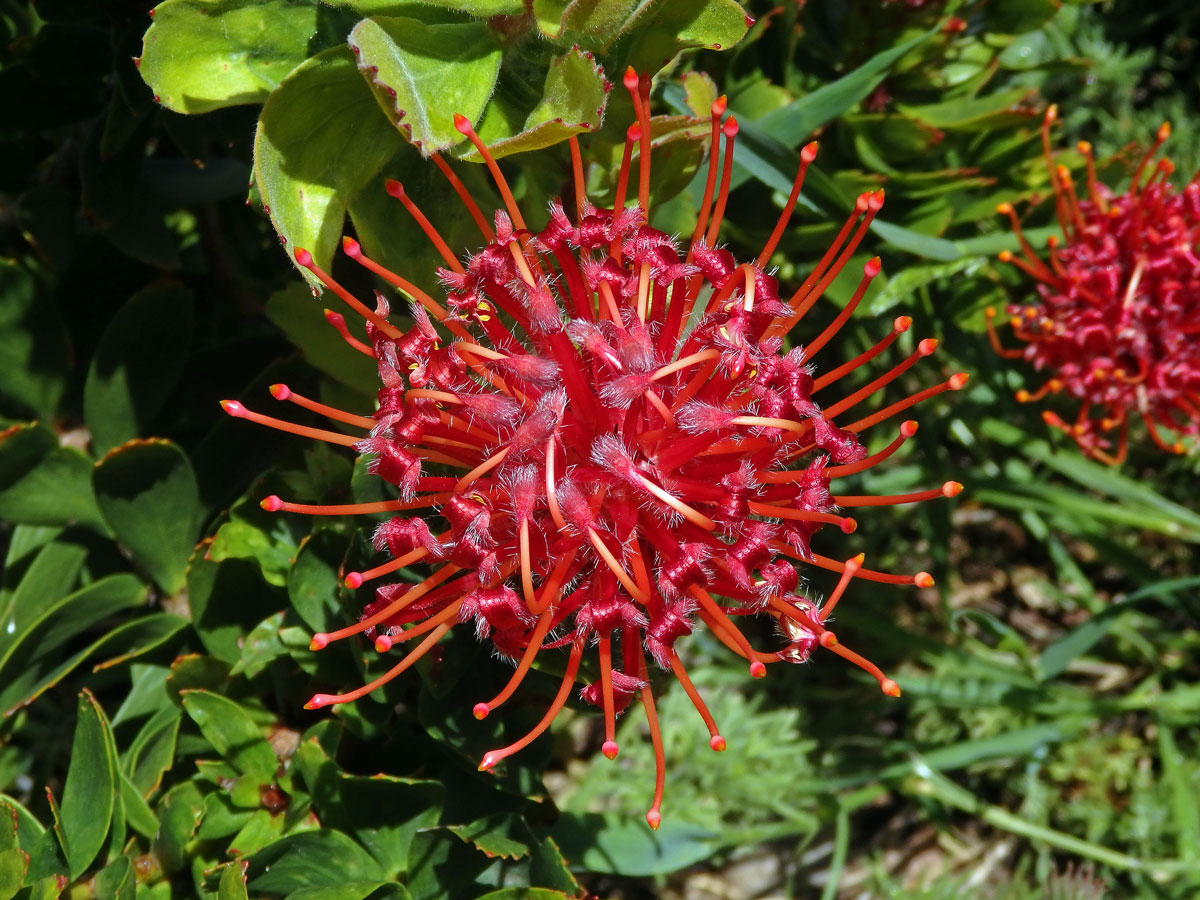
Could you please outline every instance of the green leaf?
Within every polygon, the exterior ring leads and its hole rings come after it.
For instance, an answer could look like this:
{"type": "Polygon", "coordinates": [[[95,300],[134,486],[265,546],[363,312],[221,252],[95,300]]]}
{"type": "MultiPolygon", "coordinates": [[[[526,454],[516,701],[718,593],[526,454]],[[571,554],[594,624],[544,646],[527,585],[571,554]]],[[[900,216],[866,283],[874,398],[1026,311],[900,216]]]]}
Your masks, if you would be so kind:
{"type": "Polygon", "coordinates": [[[153,417],[162,409],[182,373],[192,327],[193,304],[191,292],[178,285],[167,283],[139,291],[113,316],[101,337],[89,369],[83,397],[84,416],[92,435],[92,451],[99,456],[120,444],[146,434],[153,417]]]}
{"type": "Polygon", "coordinates": [[[181,694],[184,708],[216,751],[241,773],[260,778],[267,782],[273,781],[279,763],[274,752],[263,737],[253,719],[235,702],[218,694],[202,690],[186,690],[181,694]]]}
{"type": "Polygon", "coordinates": [[[478,900],[571,900],[576,894],[568,894],[561,891],[542,888],[526,887],[511,887],[490,892],[481,896],[478,900]]]}
{"type": "Polygon", "coordinates": [[[531,853],[529,845],[521,840],[511,837],[511,832],[519,821],[512,813],[496,813],[482,818],[465,825],[450,825],[445,828],[464,841],[469,843],[489,858],[519,859],[531,853]]]}
{"type": "Polygon", "coordinates": [[[1033,92],[1025,88],[1017,88],[1012,90],[988,94],[971,100],[956,99],[935,104],[916,106],[897,105],[897,111],[934,128],[945,130],[976,131],[997,128],[1012,128],[1028,122],[1037,115],[1033,106],[1022,105],[1033,92]]]}
{"type": "Polygon", "coordinates": [[[376,17],[359,22],[347,40],[387,120],[399,128],[412,143],[425,154],[442,152],[465,140],[454,125],[454,114],[461,114],[473,123],[479,119],[494,90],[503,52],[487,26],[480,22],[427,25],[415,19],[398,17],[376,17]]]}
{"type": "Polygon", "coordinates": [[[342,620],[343,614],[336,598],[339,587],[338,571],[347,551],[347,541],[344,535],[328,530],[320,530],[303,544],[288,575],[287,586],[292,607],[314,632],[331,631],[342,620]]]}
{"type": "Polygon", "coordinates": [[[0,411],[12,404],[23,413],[50,418],[55,412],[66,384],[68,357],[65,333],[61,322],[46,298],[37,296],[34,279],[25,268],[7,260],[0,260],[0,411]]]}
{"type": "MultiPolygon", "coordinates": [[[[636,3],[632,14],[621,30],[621,37],[630,41],[623,62],[639,71],[656,72],[684,49],[705,48],[713,50],[726,50],[741,42],[749,27],[746,12],[736,0],[662,0],[656,3],[636,3]]],[[[585,9],[588,4],[577,4],[585,9]]]]}
{"type": "Polygon", "coordinates": [[[140,566],[168,593],[174,594],[183,587],[188,564],[197,535],[201,511],[195,477],[186,454],[176,445],[164,439],[134,440],[110,452],[94,467],[93,482],[97,502],[106,522],[121,544],[126,547],[140,566]]]}
{"type": "Polygon", "coordinates": [[[218,900],[249,900],[246,885],[247,860],[232,862],[224,867],[220,880],[217,895],[218,900]]]}
{"type": "Polygon", "coordinates": [[[294,891],[287,896],[286,900],[364,900],[370,896],[373,900],[411,900],[411,896],[405,886],[392,882],[353,882],[305,888],[294,891]]]}
{"type": "Polygon", "coordinates": [[[159,822],[152,809],[138,790],[124,774],[119,774],[121,804],[124,811],[125,820],[132,829],[145,838],[152,839],[159,829],[159,822]]]}
{"type": "Polygon", "coordinates": [[[23,884],[25,875],[29,866],[29,855],[17,848],[12,848],[0,852],[0,900],[9,900],[14,897],[23,884]]]}
{"type": "Polygon", "coordinates": [[[253,892],[285,894],[304,888],[335,885],[356,881],[384,881],[384,876],[377,863],[364,849],[342,832],[322,829],[287,836],[252,855],[249,860],[249,890],[253,892]]]}
{"type": "Polygon", "coordinates": [[[640,877],[674,872],[709,858],[721,846],[720,836],[688,824],[665,819],[657,832],[651,831],[645,823],[615,814],[577,814],[565,813],[552,828],[552,835],[567,857],[588,870],[640,877]]]}
{"type": "MultiPolygon", "coordinates": [[[[52,542],[42,547],[25,570],[15,588],[0,595],[0,652],[6,653],[42,615],[44,611],[69,593],[75,585],[87,554],[86,548],[76,544],[52,542]]],[[[0,671],[4,665],[0,656],[0,671]]]]}
{"type": "Polygon", "coordinates": [[[422,829],[434,825],[440,816],[445,792],[440,782],[405,779],[381,774],[373,776],[350,775],[340,771],[316,740],[305,740],[298,749],[294,761],[312,796],[314,808],[325,825],[353,835],[372,855],[390,878],[406,871],[413,837],[422,829]]]}
{"type": "Polygon", "coordinates": [[[95,879],[95,894],[96,900],[135,900],[136,885],[132,863],[128,857],[120,855],[110,864],[96,874],[95,879]]]}
{"type": "Polygon", "coordinates": [[[308,55],[309,40],[316,28],[317,4],[310,2],[298,3],[293,0],[262,0],[249,5],[241,0],[167,0],[154,8],[154,22],[145,34],[139,72],[164,106],[178,112],[193,114],[238,104],[261,103],[295,66],[303,62],[308,55]]]}
{"type": "Polygon", "coordinates": [[[92,863],[103,846],[112,820],[117,790],[117,764],[115,747],[106,717],[91,693],[85,690],[79,696],[77,725],[71,749],[71,761],[63,791],[60,837],[72,880],[77,879],[92,863]]]}
{"type": "MultiPolygon", "coordinates": [[[[280,328],[291,343],[303,353],[308,363],[338,382],[349,387],[368,398],[373,398],[380,385],[377,366],[373,359],[353,349],[327,321],[323,313],[323,303],[312,296],[312,292],[303,284],[295,283],[271,295],[267,302],[266,315],[280,328]]],[[[365,335],[353,316],[349,318],[348,325],[362,340],[365,335]]],[[[346,311],[339,305],[335,311],[346,311]]]]}
{"type": "MultiPolygon", "coordinates": [[[[602,68],[595,63],[591,56],[574,47],[566,53],[551,60],[540,100],[515,134],[504,136],[512,131],[499,104],[492,104],[478,128],[479,136],[486,142],[493,157],[498,158],[518,152],[541,149],[566,140],[570,135],[595,130],[600,126],[610,85],[604,77],[602,68]]],[[[464,158],[480,161],[479,153],[472,146],[464,158]]]]}
{"type": "Polygon", "coordinates": [[[297,247],[309,250],[320,267],[329,269],[341,232],[347,205],[355,193],[365,186],[396,152],[404,141],[381,112],[371,92],[357,70],[355,58],[346,47],[337,47],[315,55],[293,70],[271,94],[261,112],[255,139],[255,178],[263,203],[290,253],[297,247]]]}
{"type": "Polygon", "coordinates": [[[204,800],[194,782],[188,780],[172,789],[159,807],[160,827],[150,847],[165,873],[171,875],[187,864],[186,845],[191,840],[202,815],[204,800]]]}
{"type": "Polygon", "coordinates": [[[259,674],[275,659],[288,654],[288,648],[280,641],[279,633],[285,619],[285,611],[279,611],[258,624],[246,636],[241,649],[241,654],[230,673],[232,677],[242,675],[251,680],[259,674]]]}
{"type": "Polygon", "coordinates": [[[77,449],[60,445],[58,438],[50,428],[37,423],[14,425],[0,432],[0,518],[29,525],[59,525],[84,524],[106,534],[107,529],[97,507],[91,483],[91,461],[77,449]]]}

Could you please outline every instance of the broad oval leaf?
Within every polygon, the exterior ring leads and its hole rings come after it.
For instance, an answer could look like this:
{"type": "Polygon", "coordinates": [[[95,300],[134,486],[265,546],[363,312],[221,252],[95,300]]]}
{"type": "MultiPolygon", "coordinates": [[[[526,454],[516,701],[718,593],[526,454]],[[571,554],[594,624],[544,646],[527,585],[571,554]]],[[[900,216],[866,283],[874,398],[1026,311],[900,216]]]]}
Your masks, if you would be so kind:
{"type": "Polygon", "coordinates": [[[149,287],[133,295],[111,319],[101,338],[89,369],[84,391],[84,416],[92,435],[92,451],[99,455],[146,432],[151,419],[165,404],[182,372],[192,324],[193,305],[191,292],[176,284],[166,283],[149,287]]]}
{"type": "Polygon", "coordinates": [[[455,114],[461,114],[474,123],[480,118],[493,92],[500,69],[502,51],[488,27],[482,22],[427,25],[415,19],[400,17],[376,17],[364,20],[351,31],[348,41],[387,118],[417,147],[427,154],[443,151],[465,140],[454,124],[455,114]]]}
{"type": "Polygon", "coordinates": [[[60,446],[59,439],[49,427],[36,423],[14,425],[0,432],[0,518],[29,525],[58,525],[85,524],[103,533],[107,530],[96,504],[91,483],[91,462],[83,453],[72,447],[60,446]]]}
{"type": "Polygon", "coordinates": [[[394,155],[404,141],[382,113],[356,67],[353,55],[343,46],[314,55],[288,75],[266,102],[260,116],[255,139],[255,178],[266,211],[290,253],[298,247],[308,250],[320,266],[328,269],[341,233],[348,202],[394,155]]]}
{"type": "Polygon", "coordinates": [[[234,105],[262,102],[283,78],[307,57],[309,40],[316,29],[317,4],[278,0],[250,3],[239,0],[167,0],[153,9],[154,22],[145,35],[139,72],[164,106],[181,113],[195,114],[234,105]]]}
{"type": "Polygon", "coordinates": [[[183,587],[189,558],[194,547],[200,516],[198,490],[190,461],[178,446],[164,439],[134,440],[113,450],[96,465],[93,474],[93,483],[100,512],[120,543],[126,547],[140,566],[167,592],[174,593],[183,587]]]}
{"type": "Polygon", "coordinates": [[[180,695],[184,708],[216,751],[241,773],[272,781],[278,766],[278,759],[247,712],[233,701],[218,694],[203,690],[187,690],[180,695]]]}

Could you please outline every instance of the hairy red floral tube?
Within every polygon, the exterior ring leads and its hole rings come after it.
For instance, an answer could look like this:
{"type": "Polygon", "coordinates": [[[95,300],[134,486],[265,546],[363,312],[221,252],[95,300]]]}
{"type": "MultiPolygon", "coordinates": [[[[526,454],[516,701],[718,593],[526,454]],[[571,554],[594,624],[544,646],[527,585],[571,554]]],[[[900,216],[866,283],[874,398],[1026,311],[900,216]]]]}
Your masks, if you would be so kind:
{"type": "Polygon", "coordinates": [[[726,203],[737,124],[719,99],[712,108],[713,147],[698,224],[685,246],[647,224],[650,189],[649,79],[629,71],[624,78],[635,108],[613,209],[597,208],[585,196],[580,150],[573,139],[574,209],[552,203],[547,228],[529,231],[501,171],[465,117],[455,121],[490,169],[504,203],[490,224],[447,164],[437,161],[482,234],[482,249],[460,262],[398,183],[388,185],[445,257],[442,302],[371,260],[353,238],[343,239],[344,253],[410,297],[415,325],[405,332],[389,323],[387,302],[366,308],[299,248],[294,257],[365,322],[367,343],[352,337],[340,314],[326,317],[352,346],[375,357],[383,383],[372,416],[334,410],[278,385],[272,394],[363,432],[361,437],[289,424],[226,401],[227,413],[356,449],[371,460],[369,470],[396,487],[397,500],[353,506],[314,507],[267,497],[266,510],[339,515],[435,510],[445,524],[433,527],[419,515],[393,515],[376,528],[373,544],[392,561],[343,576],[350,589],[371,583],[374,594],[359,622],[312,639],[312,649],[364,634],[379,652],[404,651],[396,665],[371,683],[340,694],[316,694],[309,709],[355,700],[407,670],[456,624],[465,623],[516,666],[507,686],[472,710],[481,720],[512,697],[539,653],[560,647],[568,654],[560,687],[542,719],[528,735],[485,754],[479,768],[488,770],[544,733],[572,693],[585,653],[595,658],[597,677],[579,693],[604,715],[603,755],[616,757],[615,719],[634,703],[643,707],[658,764],[648,823],[658,828],[666,767],[649,669],[670,670],[692,701],[716,751],[727,743],[685,668],[676,642],[702,624],[759,678],[771,663],[805,661],[820,647],[869,672],[886,695],[900,696],[896,682],[834,636],[828,618],[856,580],[930,586],[928,573],[892,574],[866,568],[862,554],[843,560],[818,555],[812,547],[819,532],[852,533],[857,523],[839,510],[953,497],[962,487],[954,482],[894,497],[832,494],[833,483],[883,462],[917,431],[916,421],[899,421],[897,438],[870,455],[861,435],[905,413],[918,402],[965,385],[965,373],[868,412],[862,404],[937,347],[931,339],[857,391],[839,390],[843,378],[884,352],[912,323],[901,316],[874,347],[818,377],[813,364],[857,307],[881,263],[872,258],[845,310],[788,350],[784,342],[855,252],[883,201],[882,191],[863,194],[831,247],[795,292],[785,296],[765,267],[789,220],[817,144],[804,147],[791,196],[757,261],[743,264],[715,243],[726,203]],[[773,619],[782,641],[766,651],[753,647],[738,622],[747,615],[773,619]],[[415,563],[433,567],[423,581],[374,585],[388,575],[415,563]],[[830,584],[825,600],[804,585],[796,563],[805,563],[830,584]]]}
{"type": "Polygon", "coordinates": [[[1091,148],[1085,141],[1077,145],[1086,162],[1086,189],[1081,197],[1067,168],[1055,164],[1049,133],[1058,113],[1052,105],[1043,119],[1042,140],[1063,239],[1050,238],[1047,261],[1038,256],[1024,235],[1012,205],[1003,202],[997,211],[1010,219],[1021,248],[1020,254],[1002,253],[1000,257],[1036,279],[1041,303],[1007,307],[1009,325],[1024,348],[1006,348],[994,328],[995,309],[986,310],[989,336],[995,351],[1006,358],[1025,359],[1048,377],[1037,389],[1017,391],[1019,402],[1039,401],[1050,395],[1068,395],[1080,402],[1076,413],[1066,419],[1048,409],[1042,415],[1047,424],[1068,434],[1087,456],[1115,466],[1127,457],[1130,421],[1140,419],[1153,442],[1164,451],[1181,454],[1186,448],[1180,437],[1200,434],[1200,259],[1195,255],[1200,234],[1200,186],[1195,175],[1180,192],[1168,180],[1175,167],[1166,157],[1153,161],[1171,131],[1166,122],[1158,129],[1152,146],[1139,161],[1124,194],[1116,194],[1098,180],[1091,148]]]}

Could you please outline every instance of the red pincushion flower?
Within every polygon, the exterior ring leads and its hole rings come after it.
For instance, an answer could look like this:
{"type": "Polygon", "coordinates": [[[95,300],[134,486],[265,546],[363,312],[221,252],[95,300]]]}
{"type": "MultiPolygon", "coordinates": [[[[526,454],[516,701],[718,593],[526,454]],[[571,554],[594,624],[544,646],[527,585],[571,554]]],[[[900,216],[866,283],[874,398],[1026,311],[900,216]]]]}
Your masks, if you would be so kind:
{"type": "Polygon", "coordinates": [[[414,326],[405,333],[388,322],[387,302],[368,310],[298,248],[294,257],[367,321],[368,345],[351,337],[340,315],[327,315],[353,347],[376,358],[383,385],[373,417],[346,414],[276,386],[273,395],[370,432],[362,439],[281,422],[226,401],[230,414],[354,448],[372,457],[371,470],[399,490],[395,502],[316,508],[267,498],[265,509],[319,514],[371,514],[437,507],[444,526],[398,515],[378,526],[373,540],[393,561],[344,579],[351,589],[423,560],[435,568],[422,582],[379,586],[358,624],[312,638],[313,649],[365,632],[381,653],[410,640],[418,643],[393,669],[366,686],[338,695],[316,694],[309,709],[356,699],[406,670],[457,623],[468,623],[517,667],[506,688],[473,711],[481,719],[511,696],[541,650],[569,647],[562,685],[541,722],[521,740],[483,756],[486,770],[541,735],[567,700],[586,649],[595,645],[599,675],[580,695],[604,712],[606,757],[616,756],[615,716],[636,699],[645,709],[658,766],[649,824],[659,825],[664,773],[663,752],[647,660],[674,673],[707,725],[715,751],[726,744],[679,658],[675,642],[703,623],[760,677],[770,662],[804,662],[818,644],[863,668],[892,696],[900,695],[896,682],[838,641],[826,623],[852,579],[927,586],[931,576],[886,574],[863,567],[862,554],[841,562],[814,552],[813,541],[827,524],[848,533],[856,527],[838,508],[905,503],[958,494],[958,483],[900,496],[842,496],[831,493],[831,483],[884,461],[915,433],[916,422],[904,421],[895,440],[870,456],[859,435],[929,397],[965,384],[963,373],[869,414],[850,412],[937,347],[928,339],[896,366],[843,398],[827,396],[844,376],[883,352],[911,323],[902,316],[873,348],[818,377],[811,363],[851,315],[881,264],[871,259],[850,304],[802,346],[784,350],[784,336],[806,315],[858,246],[882,202],[882,192],[864,194],[827,253],[795,294],[782,299],[775,278],[763,269],[788,221],[817,145],[805,147],[788,204],[757,261],[743,265],[714,243],[725,209],[737,126],[721,99],[712,106],[713,151],[698,225],[686,247],[646,224],[650,181],[649,79],[626,75],[638,118],[628,133],[614,210],[593,207],[584,194],[581,156],[572,139],[575,215],[552,203],[549,226],[535,234],[527,228],[501,172],[467,120],[455,119],[490,169],[506,205],[490,225],[447,164],[437,161],[482,233],[484,247],[461,263],[397,183],[388,185],[442,252],[445,304],[367,258],[356,241],[344,238],[345,253],[414,299],[414,326]],[[778,651],[752,648],[736,619],[756,615],[775,620],[785,641],[778,651]],[[824,603],[803,587],[794,560],[840,576],[824,603]],[[636,206],[624,205],[634,146],[640,147],[636,206]],[[725,150],[719,190],[717,145],[724,134],[725,150]]]}
{"type": "Polygon", "coordinates": [[[1144,185],[1141,178],[1171,131],[1166,123],[1158,130],[1154,144],[1137,165],[1126,193],[1116,194],[1097,181],[1091,147],[1085,142],[1078,144],[1087,164],[1087,196],[1079,198],[1068,169],[1055,165],[1048,135],[1057,111],[1050,106],[1042,126],[1043,149],[1049,167],[1063,240],[1050,239],[1048,264],[1038,257],[1023,235],[1011,204],[1001,204],[997,211],[1010,217],[1023,251],[1020,257],[1007,252],[1000,255],[1037,279],[1041,303],[1007,308],[1013,333],[1028,344],[1022,349],[1004,349],[993,327],[994,309],[987,310],[989,338],[997,352],[1008,358],[1023,358],[1051,376],[1036,392],[1018,391],[1017,398],[1025,402],[1064,392],[1082,401],[1074,422],[1067,422],[1049,409],[1042,414],[1046,422],[1070,435],[1086,455],[1116,465],[1126,458],[1130,419],[1140,417],[1154,443],[1166,452],[1184,452],[1183,443],[1162,436],[1160,428],[1182,436],[1200,434],[1200,260],[1195,253],[1200,233],[1200,184],[1194,179],[1178,192],[1167,179],[1175,167],[1166,157],[1157,161],[1144,185]],[[1115,453],[1109,435],[1119,430],[1115,453]]]}

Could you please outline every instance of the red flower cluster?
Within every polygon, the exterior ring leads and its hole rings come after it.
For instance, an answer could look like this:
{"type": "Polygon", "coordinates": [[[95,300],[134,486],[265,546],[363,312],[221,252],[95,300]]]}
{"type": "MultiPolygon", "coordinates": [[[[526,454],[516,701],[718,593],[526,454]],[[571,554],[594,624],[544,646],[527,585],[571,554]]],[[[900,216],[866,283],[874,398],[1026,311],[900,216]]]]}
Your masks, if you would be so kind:
{"type": "Polygon", "coordinates": [[[489,222],[446,163],[435,159],[482,233],[484,247],[464,261],[458,260],[399,184],[388,185],[442,252],[445,304],[365,256],[357,241],[344,238],[345,254],[413,298],[414,327],[404,332],[389,322],[386,302],[369,310],[298,248],[294,257],[366,321],[368,344],[351,336],[341,315],[326,314],[352,346],[376,359],[383,384],[374,416],[358,416],[324,406],[277,385],[273,395],[369,432],[360,438],[285,423],[225,401],[227,413],[350,447],[372,457],[371,470],[398,489],[395,502],[317,508],[267,497],[265,509],[337,515],[436,508],[446,524],[431,528],[425,519],[396,516],[377,526],[373,541],[393,560],[370,571],[344,575],[351,589],[422,561],[435,567],[424,581],[379,586],[359,623],[312,639],[314,651],[340,639],[366,633],[380,653],[411,641],[417,646],[376,681],[343,694],[313,696],[309,709],[357,699],[405,671],[457,623],[466,623],[517,666],[506,688],[473,710],[480,719],[511,697],[540,651],[565,646],[569,653],[560,688],[540,724],[513,744],[486,753],[479,768],[490,768],[543,733],[569,697],[586,650],[594,646],[598,675],[580,694],[604,712],[606,757],[616,757],[615,717],[634,701],[645,709],[658,766],[650,826],[659,824],[665,764],[648,661],[674,674],[707,726],[714,751],[726,744],[681,661],[675,642],[702,623],[760,678],[771,662],[804,662],[818,645],[868,671],[888,695],[900,695],[895,681],[838,641],[827,622],[852,579],[930,586],[929,574],[895,575],[864,568],[861,554],[844,561],[815,553],[814,538],[826,525],[848,534],[856,525],[838,509],[904,503],[957,495],[958,483],[900,496],[849,496],[831,493],[831,483],[873,467],[897,451],[918,427],[906,420],[894,441],[870,455],[859,436],[932,395],[963,387],[964,373],[872,412],[854,414],[857,407],[937,347],[925,339],[899,364],[843,397],[828,397],[843,378],[887,349],[911,324],[902,316],[873,348],[819,376],[811,364],[850,317],[881,265],[871,259],[850,304],[804,345],[785,350],[784,337],[809,311],[858,247],[882,202],[882,192],[864,194],[828,251],[798,290],[785,298],[765,266],[788,222],[817,145],[806,146],[787,206],[756,262],[740,264],[715,242],[727,202],[737,124],[720,98],[712,108],[713,151],[698,224],[686,247],[647,225],[650,185],[649,80],[630,71],[624,78],[638,115],[627,136],[614,207],[598,209],[585,196],[580,150],[573,139],[574,215],[552,203],[548,227],[529,231],[500,169],[464,117],[455,121],[488,166],[506,206],[489,222]],[[753,615],[775,620],[784,642],[768,653],[753,648],[736,621],[753,615]],[[837,576],[824,602],[802,584],[793,560],[837,576]],[[636,205],[625,206],[635,149],[638,153],[636,205]]]}
{"type": "Polygon", "coordinates": [[[1151,148],[1137,165],[1126,193],[1116,194],[1097,181],[1091,147],[1085,141],[1078,146],[1087,163],[1087,195],[1079,198],[1068,169],[1055,164],[1048,133],[1057,111],[1050,106],[1042,125],[1042,139],[1064,241],[1050,238],[1048,262],[1039,258],[1023,235],[1011,204],[1001,204],[997,211],[1010,218],[1022,249],[1021,257],[1005,252],[1000,256],[1037,279],[1041,303],[1007,308],[1013,333],[1028,346],[1004,349],[993,327],[994,309],[987,310],[989,337],[997,353],[1009,358],[1024,358],[1051,377],[1034,392],[1018,391],[1021,402],[1039,400],[1050,394],[1066,393],[1082,401],[1074,421],[1065,421],[1052,411],[1043,412],[1044,421],[1070,435],[1087,456],[1115,465],[1126,457],[1130,419],[1140,417],[1154,443],[1167,452],[1182,453],[1185,445],[1159,429],[1182,435],[1200,434],[1200,260],[1195,253],[1200,233],[1200,185],[1195,178],[1178,192],[1167,179],[1175,167],[1165,157],[1150,165],[1171,130],[1163,123],[1151,148]]]}

